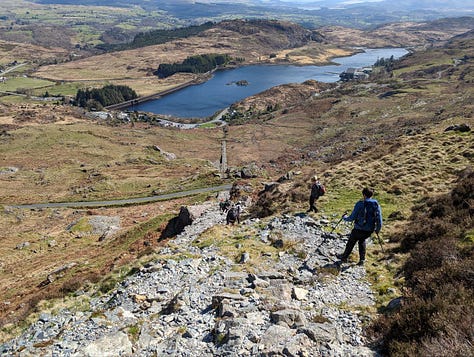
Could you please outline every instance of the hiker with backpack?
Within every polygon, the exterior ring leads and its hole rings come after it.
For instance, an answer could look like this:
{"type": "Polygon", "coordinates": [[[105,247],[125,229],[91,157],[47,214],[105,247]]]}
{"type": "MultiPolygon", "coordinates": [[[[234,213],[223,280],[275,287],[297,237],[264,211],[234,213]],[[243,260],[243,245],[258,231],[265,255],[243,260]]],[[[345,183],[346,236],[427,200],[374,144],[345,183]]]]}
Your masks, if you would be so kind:
{"type": "Polygon", "coordinates": [[[356,203],[352,212],[348,217],[346,213],[342,216],[343,221],[354,222],[354,226],[351,232],[343,253],[335,255],[342,263],[346,262],[356,243],[358,243],[359,253],[359,260],[358,265],[362,266],[365,262],[366,250],[366,239],[369,238],[374,231],[378,234],[382,226],[382,215],[381,208],[377,200],[373,199],[373,191],[367,187],[362,190],[363,199],[356,203]]]}
{"type": "Polygon", "coordinates": [[[319,211],[318,210],[315,205],[316,200],[321,196],[325,194],[325,187],[319,181],[318,177],[316,175],[311,178],[311,189],[309,201],[309,209],[306,211],[309,212],[314,211],[315,213],[319,211]]]}
{"type": "Polygon", "coordinates": [[[240,201],[239,202],[231,207],[227,212],[226,220],[227,226],[228,224],[232,224],[233,225],[236,221],[239,225],[240,223],[240,215],[242,211],[242,209],[240,201]]]}
{"type": "Polygon", "coordinates": [[[221,213],[225,213],[230,209],[232,202],[228,199],[224,200],[226,201],[221,201],[219,202],[219,206],[221,213]]]}

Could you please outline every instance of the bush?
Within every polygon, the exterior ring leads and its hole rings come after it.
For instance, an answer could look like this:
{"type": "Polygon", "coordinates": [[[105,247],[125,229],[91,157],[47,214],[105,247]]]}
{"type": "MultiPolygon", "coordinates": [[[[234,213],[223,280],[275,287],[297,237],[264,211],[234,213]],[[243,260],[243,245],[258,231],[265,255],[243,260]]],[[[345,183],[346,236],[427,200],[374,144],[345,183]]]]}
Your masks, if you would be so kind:
{"type": "MultiPolygon", "coordinates": [[[[474,343],[474,273],[474,244],[465,238],[474,225],[472,217],[474,200],[474,175],[471,170],[467,170],[460,175],[457,185],[450,194],[428,200],[414,209],[411,220],[401,238],[401,248],[411,254],[402,269],[406,279],[406,294],[401,307],[397,313],[380,317],[370,328],[373,335],[380,342],[382,353],[393,356],[457,356],[472,355],[472,347],[474,343]]],[[[397,241],[398,237],[393,237],[392,241],[397,241]]]]}

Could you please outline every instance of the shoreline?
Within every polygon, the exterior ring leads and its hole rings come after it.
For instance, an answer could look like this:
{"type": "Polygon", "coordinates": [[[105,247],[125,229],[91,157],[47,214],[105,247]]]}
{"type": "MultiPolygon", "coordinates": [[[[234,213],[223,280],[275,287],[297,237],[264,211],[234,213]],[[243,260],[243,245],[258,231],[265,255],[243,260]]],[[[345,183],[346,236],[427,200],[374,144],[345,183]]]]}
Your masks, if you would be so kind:
{"type": "MultiPolygon", "coordinates": [[[[216,68],[203,74],[197,78],[181,84],[175,87],[149,95],[141,97],[131,100],[111,105],[103,108],[109,110],[119,110],[150,101],[155,100],[191,86],[200,84],[206,82],[211,78],[213,73],[219,70],[233,69],[245,66],[260,65],[291,65],[304,67],[309,65],[285,61],[272,62],[264,61],[258,63],[249,63],[229,66],[224,68],[216,68]]],[[[357,48],[352,48],[353,51],[349,54],[341,57],[349,57],[361,53],[366,52],[366,50],[371,48],[362,47],[357,48]]],[[[337,64],[333,60],[340,57],[331,57],[317,65],[313,64],[309,66],[324,66],[337,64]]],[[[398,48],[396,47],[381,47],[384,48],[398,48]]]]}
{"type": "MultiPolygon", "coordinates": [[[[128,107],[139,104],[154,100],[164,96],[168,95],[185,88],[203,83],[210,79],[210,78],[215,71],[239,68],[241,67],[255,65],[283,65],[306,66],[306,65],[297,63],[293,63],[285,61],[277,62],[271,62],[263,61],[258,63],[251,63],[235,65],[230,66],[223,68],[217,68],[209,72],[205,73],[200,77],[181,84],[175,87],[149,95],[104,107],[104,109],[111,110],[121,110],[128,107]]],[[[330,60],[319,64],[321,66],[329,65],[330,64],[335,64],[330,60]]],[[[358,52],[354,52],[352,55],[358,52]]]]}
{"type": "Polygon", "coordinates": [[[128,107],[146,102],[157,99],[166,95],[171,94],[175,92],[193,85],[197,85],[205,82],[206,78],[197,78],[181,84],[175,87],[162,91],[146,96],[141,97],[123,102],[104,107],[104,109],[111,110],[120,110],[128,107]]]}

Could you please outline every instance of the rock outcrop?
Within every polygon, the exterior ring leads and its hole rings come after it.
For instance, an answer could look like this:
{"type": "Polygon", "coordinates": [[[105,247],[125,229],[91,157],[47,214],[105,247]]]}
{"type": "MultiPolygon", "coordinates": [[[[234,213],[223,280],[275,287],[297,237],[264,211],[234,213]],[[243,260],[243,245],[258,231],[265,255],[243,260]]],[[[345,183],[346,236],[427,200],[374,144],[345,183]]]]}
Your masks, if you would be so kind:
{"type": "Polygon", "coordinates": [[[225,216],[219,212],[218,204],[214,203],[199,215],[159,253],[164,258],[149,262],[134,275],[128,277],[110,293],[101,296],[89,295],[83,291],[81,298],[87,300],[90,306],[87,311],[64,309],[53,315],[44,313],[20,336],[0,346],[1,356],[119,356],[376,356],[375,352],[366,346],[362,331],[362,322],[368,319],[361,310],[374,304],[374,299],[363,267],[348,265],[338,272],[333,256],[342,250],[345,242],[340,235],[324,233],[324,225],[329,225],[329,220],[316,220],[303,214],[274,217],[264,222],[258,219],[247,220],[237,226],[224,226],[225,216]],[[269,249],[253,250],[245,261],[237,261],[219,249],[219,241],[230,234],[244,238],[269,249]],[[223,234],[214,244],[196,244],[200,237],[211,229],[223,234]],[[282,242],[276,249],[274,244],[278,239],[282,242]]]}

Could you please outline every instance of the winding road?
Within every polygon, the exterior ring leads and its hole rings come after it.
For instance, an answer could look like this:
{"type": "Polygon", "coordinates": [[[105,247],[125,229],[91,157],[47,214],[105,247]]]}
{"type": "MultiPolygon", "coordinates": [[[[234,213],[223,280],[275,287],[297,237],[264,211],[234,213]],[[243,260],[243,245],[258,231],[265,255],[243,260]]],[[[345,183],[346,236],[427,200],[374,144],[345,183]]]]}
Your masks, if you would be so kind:
{"type": "Polygon", "coordinates": [[[117,206],[140,204],[177,198],[189,196],[201,193],[223,191],[228,190],[233,186],[230,184],[225,184],[225,185],[202,188],[186,191],[182,191],[173,193],[144,197],[116,200],[94,201],[64,202],[50,203],[25,204],[19,205],[4,205],[7,207],[21,209],[31,209],[54,208],[83,208],[94,207],[117,206]]]}

